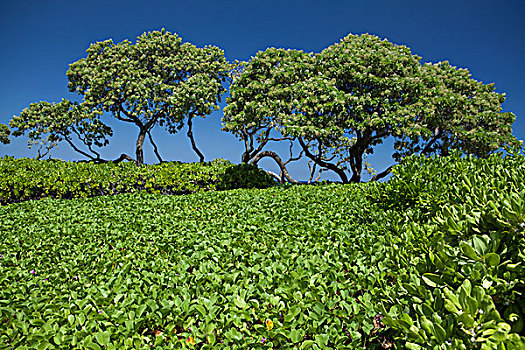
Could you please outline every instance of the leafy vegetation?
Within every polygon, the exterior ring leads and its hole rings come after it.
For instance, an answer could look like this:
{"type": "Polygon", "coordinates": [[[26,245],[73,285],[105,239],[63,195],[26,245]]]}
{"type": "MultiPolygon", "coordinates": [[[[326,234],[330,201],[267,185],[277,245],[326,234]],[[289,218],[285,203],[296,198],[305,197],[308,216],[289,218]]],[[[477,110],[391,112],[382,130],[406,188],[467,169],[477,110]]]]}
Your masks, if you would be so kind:
{"type": "Polygon", "coordinates": [[[9,136],[11,132],[8,126],[4,124],[0,124],[0,143],[7,144],[11,143],[10,142],[9,136]]]}
{"type": "Polygon", "coordinates": [[[2,223],[0,301],[2,332],[0,343],[17,346],[49,343],[55,346],[90,348],[143,347],[153,345],[180,348],[194,341],[197,348],[292,348],[296,343],[306,347],[355,348],[364,332],[371,333],[374,329],[372,296],[365,288],[386,272],[372,249],[384,250],[384,238],[378,240],[368,232],[382,231],[378,213],[366,213],[366,200],[358,188],[330,185],[213,192],[183,196],[163,196],[140,193],[66,201],[46,200],[20,203],[0,208],[2,223]]]}
{"type": "Polygon", "coordinates": [[[418,158],[412,157],[404,160],[404,166],[395,169],[395,176],[377,198],[381,198],[381,203],[392,210],[403,212],[393,231],[404,234],[391,234],[389,244],[396,247],[395,265],[397,281],[394,290],[387,294],[383,314],[389,315],[382,322],[402,332],[402,344],[410,349],[523,349],[525,345],[524,331],[525,299],[525,184],[523,177],[525,170],[525,157],[517,153],[503,157],[499,154],[491,155],[488,159],[460,158],[459,152],[450,157],[418,158]]]}
{"type": "MultiPolygon", "coordinates": [[[[87,49],[87,56],[71,64],[67,72],[69,90],[82,96],[82,103],[74,103],[66,100],[56,103],[45,102],[33,103],[10,121],[14,137],[27,133],[31,142],[46,140],[53,144],[64,140],[75,150],[91,160],[99,162],[105,161],[92,146],[102,147],[108,144],[108,139],[114,131],[100,120],[103,113],[108,113],[117,120],[135,125],[139,130],[136,143],[135,160],[139,165],[143,163],[143,143],[148,136],[161,163],[162,159],[150,132],[155,125],[164,126],[171,133],[176,133],[187,123],[189,137],[193,148],[203,163],[204,157],[197,148],[192,129],[192,118],[206,116],[218,107],[221,95],[225,90],[223,84],[229,75],[230,66],[221,49],[213,46],[198,48],[190,43],[183,43],[181,37],[164,30],[145,33],[138,37],[134,45],[128,40],[115,44],[111,39],[93,44],[87,49]],[[84,149],[77,147],[75,140],[83,143],[84,149]]],[[[129,156],[122,155],[120,159],[133,159],[129,156]]]]}
{"type": "Polygon", "coordinates": [[[88,197],[132,192],[142,192],[162,194],[184,194],[209,190],[222,190],[238,188],[265,188],[275,184],[271,177],[261,170],[251,165],[234,165],[226,161],[218,160],[208,163],[164,163],[138,167],[129,162],[95,164],[91,162],[67,162],[56,160],[15,159],[11,157],[0,158],[0,203],[4,204],[48,197],[53,198],[69,198],[88,197]]]}
{"type": "Polygon", "coordinates": [[[394,170],[394,178],[387,183],[351,184],[322,184],[314,186],[279,186],[266,189],[244,189],[198,193],[182,196],[166,196],[141,192],[81,199],[28,201],[0,207],[0,270],[0,344],[13,347],[117,349],[124,348],[268,349],[354,349],[358,348],[439,349],[523,349],[525,228],[525,199],[524,186],[525,158],[517,153],[493,155],[484,160],[454,154],[448,157],[410,157],[394,170]]]}
{"type": "MultiPolygon", "coordinates": [[[[259,52],[250,61],[242,63],[240,72],[234,76],[223,118],[224,128],[240,138],[245,144],[244,161],[253,163],[262,152],[276,161],[286,178],[290,181],[284,169],[285,164],[277,155],[262,150],[270,141],[285,140],[296,141],[304,156],[321,169],[335,172],[342,182],[360,182],[363,171],[367,169],[366,156],[373,153],[376,147],[390,137],[395,140],[392,158],[397,162],[411,154],[435,154],[446,155],[452,149],[460,149],[465,153],[484,157],[505,145],[518,146],[519,142],[512,134],[511,126],[516,115],[501,111],[505,96],[495,91],[494,84],[484,84],[473,79],[468,70],[451,66],[447,61],[434,64],[421,64],[419,56],[415,55],[405,46],[397,45],[369,34],[349,35],[318,53],[305,53],[301,51],[270,48],[259,52]]],[[[390,167],[373,177],[376,180],[389,174],[390,167]]]]}

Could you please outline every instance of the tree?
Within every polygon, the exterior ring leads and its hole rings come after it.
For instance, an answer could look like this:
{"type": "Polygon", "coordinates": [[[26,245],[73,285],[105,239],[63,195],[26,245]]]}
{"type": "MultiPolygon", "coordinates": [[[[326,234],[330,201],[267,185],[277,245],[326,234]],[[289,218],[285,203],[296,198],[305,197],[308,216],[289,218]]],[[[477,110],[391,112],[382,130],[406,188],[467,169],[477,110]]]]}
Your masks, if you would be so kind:
{"type": "Polygon", "coordinates": [[[11,143],[10,142],[9,136],[10,134],[10,130],[8,126],[4,124],[0,124],[0,143],[7,144],[11,143]]]}
{"type": "MultiPolygon", "coordinates": [[[[367,34],[358,36],[351,34],[317,55],[318,74],[335,82],[323,94],[330,94],[333,87],[343,94],[344,103],[342,113],[339,105],[335,110],[322,104],[312,107],[313,112],[306,116],[306,120],[318,119],[316,113],[322,114],[329,109],[334,117],[329,121],[336,124],[343,136],[327,141],[320,140],[323,145],[334,148],[338,160],[349,164],[352,174],[350,181],[360,181],[364,156],[373,153],[375,146],[381,143],[389,136],[395,139],[393,158],[397,163],[405,156],[416,153],[429,154],[435,153],[446,154],[454,147],[466,153],[483,157],[505,145],[514,146],[520,144],[512,134],[511,124],[516,120],[512,113],[503,113],[501,105],[505,99],[504,95],[496,93],[493,84],[484,84],[473,79],[467,70],[450,66],[448,62],[421,65],[419,56],[413,55],[407,47],[396,45],[367,34]]],[[[371,178],[376,180],[388,175],[391,167],[371,178]]],[[[326,118],[322,118],[318,129],[328,126],[326,118]]],[[[338,163],[331,169],[341,168],[338,163]]],[[[307,157],[312,154],[304,150],[307,157]]]]}
{"type": "Polygon", "coordinates": [[[297,159],[290,150],[290,157],[285,161],[274,151],[264,150],[268,143],[274,141],[285,141],[294,142],[295,138],[283,134],[282,118],[292,113],[290,109],[293,96],[293,84],[303,79],[308,74],[311,67],[313,56],[303,51],[268,48],[267,50],[258,52],[249,62],[243,62],[238,65],[238,70],[234,76],[230,89],[230,95],[227,99],[228,104],[224,109],[223,130],[231,132],[244,142],[245,149],[241,157],[243,163],[257,164],[262,158],[269,157],[275,161],[281,170],[281,174],[275,176],[281,181],[297,182],[290,175],[286,167],[288,163],[297,159]],[[278,137],[271,136],[276,133],[278,137]]]}
{"type": "MultiPolygon", "coordinates": [[[[93,149],[93,146],[101,147],[108,144],[108,137],[112,136],[112,129],[100,121],[101,111],[89,109],[82,104],[76,103],[64,99],[58,103],[51,103],[43,101],[37,103],[33,103],[22,111],[19,116],[14,116],[10,122],[10,126],[14,128],[13,135],[20,136],[26,133],[28,134],[30,147],[36,144],[40,144],[40,148],[38,151],[38,159],[42,156],[40,152],[42,148],[46,148],[48,152],[61,141],[65,141],[77,152],[96,162],[104,162],[99,153],[93,149]],[[74,143],[75,138],[81,141],[87,148],[87,150],[83,150],[74,143]]],[[[119,161],[129,157],[123,155],[117,160],[119,161]]]]}
{"type": "MultiPolygon", "coordinates": [[[[176,133],[187,123],[188,135],[194,150],[202,162],[205,158],[197,148],[192,129],[192,119],[199,116],[204,117],[217,108],[221,96],[225,89],[222,85],[229,76],[230,65],[225,59],[223,51],[213,46],[199,48],[189,43],[182,43],[182,39],[175,34],[163,30],[145,33],[137,38],[135,45],[127,40],[117,44],[110,40],[94,43],[87,49],[87,57],[71,64],[67,73],[69,91],[78,93],[83,99],[81,103],[65,101],[55,105],[31,106],[23,119],[35,118],[35,122],[39,118],[36,112],[40,109],[46,110],[48,116],[47,123],[54,123],[54,117],[60,120],[62,130],[77,129],[67,122],[91,121],[95,124],[83,125],[93,132],[100,132],[97,137],[110,136],[109,128],[93,116],[106,112],[118,120],[136,125],[139,130],[135,150],[136,164],[144,164],[143,145],[147,135],[154,148],[158,159],[163,161],[149,131],[157,125],[163,126],[171,133],[176,133]],[[57,114],[66,111],[70,118],[65,120],[57,114]]],[[[20,129],[20,133],[31,129],[16,122],[12,124],[20,129]]],[[[81,140],[82,133],[75,133],[81,140]]],[[[101,159],[95,154],[94,159],[101,159]]]]}
{"type": "MultiPolygon", "coordinates": [[[[397,45],[368,34],[349,35],[316,55],[293,54],[286,64],[287,87],[271,80],[283,69],[283,63],[268,65],[263,55],[257,55],[231,87],[240,90],[235,94],[231,94],[229,122],[235,121],[249,128],[276,127],[283,136],[297,140],[305,156],[321,168],[334,171],[343,182],[360,182],[365,165],[365,157],[387,138],[393,137],[395,141],[394,160],[398,162],[406,155],[416,153],[430,154],[435,153],[446,154],[450,148],[459,148],[464,152],[484,156],[500,147],[517,143],[510,126],[515,119],[513,113],[503,113],[501,107],[505,96],[495,92],[493,84],[486,85],[472,79],[467,70],[458,69],[446,63],[422,65],[418,56],[412,54],[409,48],[397,45]],[[249,71],[258,65],[273,67],[269,74],[249,71]],[[256,84],[250,83],[250,79],[264,79],[256,84]],[[246,93],[255,90],[255,94],[246,93]]],[[[372,178],[376,180],[390,173],[390,167],[372,178]]]]}
{"type": "Polygon", "coordinates": [[[311,141],[310,147],[306,147],[306,143],[300,142],[307,156],[320,166],[336,172],[343,182],[360,182],[363,169],[365,156],[372,153],[374,148],[407,122],[409,108],[417,101],[421,83],[418,73],[420,65],[418,56],[413,55],[407,47],[395,45],[372,35],[348,35],[339,42],[327,48],[317,55],[315,65],[316,76],[300,85],[298,89],[299,99],[298,110],[304,111],[297,115],[289,129],[299,138],[311,141]],[[349,179],[346,173],[349,169],[352,175],[349,179]]]}

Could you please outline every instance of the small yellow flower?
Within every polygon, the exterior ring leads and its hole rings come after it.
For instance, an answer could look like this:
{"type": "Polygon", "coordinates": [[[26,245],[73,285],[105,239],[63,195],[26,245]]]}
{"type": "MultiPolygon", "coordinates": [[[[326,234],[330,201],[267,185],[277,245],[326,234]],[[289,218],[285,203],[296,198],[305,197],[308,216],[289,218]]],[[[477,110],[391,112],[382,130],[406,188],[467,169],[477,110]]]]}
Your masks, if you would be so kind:
{"type": "Polygon", "coordinates": [[[271,320],[267,319],[266,322],[266,326],[268,330],[271,330],[273,328],[274,324],[271,320]]]}
{"type": "Polygon", "coordinates": [[[187,340],[187,344],[191,345],[195,345],[196,344],[194,338],[190,336],[187,340]]]}

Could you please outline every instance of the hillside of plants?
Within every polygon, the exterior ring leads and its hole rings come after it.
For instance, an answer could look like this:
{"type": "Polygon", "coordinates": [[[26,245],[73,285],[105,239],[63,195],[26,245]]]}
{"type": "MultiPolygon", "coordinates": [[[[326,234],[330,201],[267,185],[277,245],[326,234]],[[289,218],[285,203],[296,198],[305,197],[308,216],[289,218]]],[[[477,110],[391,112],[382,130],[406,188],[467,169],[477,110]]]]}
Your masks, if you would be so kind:
{"type": "MultiPolygon", "coordinates": [[[[157,193],[131,186],[135,192],[67,199],[45,198],[0,206],[0,348],[34,349],[444,349],[524,349],[525,279],[525,158],[521,153],[494,154],[485,159],[454,153],[447,157],[409,157],[393,170],[394,176],[386,183],[295,185],[272,186],[266,189],[242,188],[225,191],[201,191],[185,195],[165,195],[157,186],[157,193]]],[[[32,179],[16,179],[25,186],[18,195],[40,186],[40,194],[53,186],[52,194],[73,183],[55,185],[38,171],[32,179]]],[[[52,173],[64,164],[46,161],[42,167],[52,173]]]]}

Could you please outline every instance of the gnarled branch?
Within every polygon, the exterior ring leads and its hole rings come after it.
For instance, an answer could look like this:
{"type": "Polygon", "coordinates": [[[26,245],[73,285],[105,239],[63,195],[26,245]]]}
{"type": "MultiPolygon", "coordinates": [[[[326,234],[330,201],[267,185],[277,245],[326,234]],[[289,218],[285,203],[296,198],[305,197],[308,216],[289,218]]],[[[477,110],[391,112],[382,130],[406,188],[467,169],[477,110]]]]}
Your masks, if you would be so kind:
{"type": "Polygon", "coordinates": [[[293,183],[299,183],[299,182],[293,179],[286,168],[285,164],[282,160],[275,152],[271,151],[263,151],[259,153],[250,161],[250,164],[255,165],[257,165],[259,161],[263,158],[268,157],[272,158],[277,163],[280,168],[282,175],[283,175],[281,179],[280,178],[281,183],[283,182],[283,178],[287,180],[288,182],[293,183]]]}

